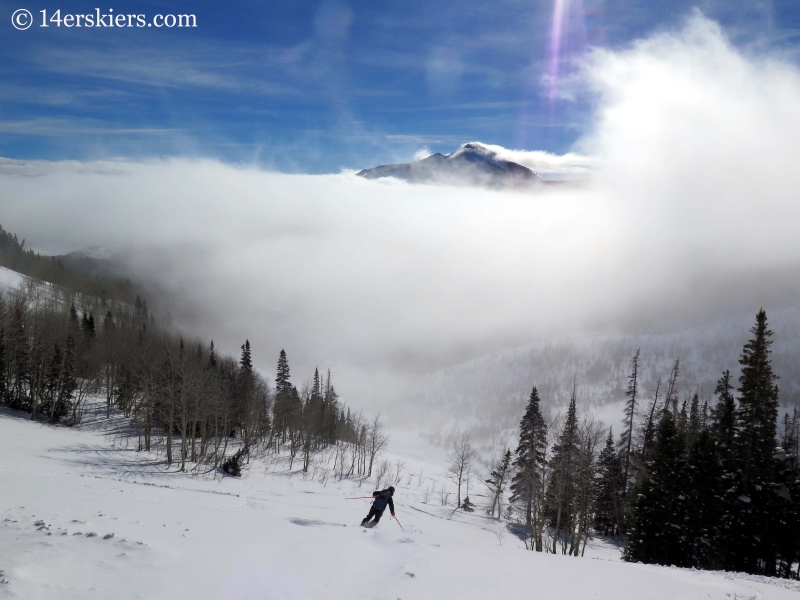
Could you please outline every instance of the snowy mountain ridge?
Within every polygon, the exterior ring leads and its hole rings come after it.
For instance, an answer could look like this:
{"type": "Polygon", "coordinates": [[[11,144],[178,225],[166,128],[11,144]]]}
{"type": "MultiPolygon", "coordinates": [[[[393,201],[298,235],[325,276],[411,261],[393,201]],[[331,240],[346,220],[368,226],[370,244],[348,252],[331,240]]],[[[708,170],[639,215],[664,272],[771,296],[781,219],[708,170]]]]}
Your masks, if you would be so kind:
{"type": "Polygon", "coordinates": [[[482,185],[490,187],[521,187],[545,183],[544,179],[532,170],[517,163],[500,158],[496,152],[477,142],[471,142],[463,145],[453,153],[446,155],[436,153],[422,159],[409,163],[382,165],[360,171],[356,175],[369,179],[392,177],[415,183],[434,182],[457,184],[482,185]]]}

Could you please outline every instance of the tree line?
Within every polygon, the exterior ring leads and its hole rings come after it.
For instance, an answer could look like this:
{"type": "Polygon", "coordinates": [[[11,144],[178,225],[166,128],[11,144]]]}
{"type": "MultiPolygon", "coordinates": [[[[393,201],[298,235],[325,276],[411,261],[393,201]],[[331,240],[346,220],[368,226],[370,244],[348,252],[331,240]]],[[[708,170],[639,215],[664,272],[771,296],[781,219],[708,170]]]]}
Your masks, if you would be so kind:
{"type": "Polygon", "coordinates": [[[770,576],[798,578],[797,562],[800,557],[800,474],[798,466],[798,413],[785,414],[783,432],[778,427],[778,388],[770,360],[771,332],[768,326],[766,313],[761,310],[751,331],[753,337],[745,344],[740,358],[741,372],[735,383],[729,371],[722,373],[715,390],[716,402],[712,407],[695,396],[680,406],[674,401],[658,408],[658,417],[650,426],[651,444],[640,448],[640,468],[632,485],[633,493],[628,501],[626,560],[700,568],[742,571],[770,576]]]}
{"type": "Polygon", "coordinates": [[[26,247],[25,240],[20,241],[16,235],[6,231],[0,225],[0,265],[43,282],[47,282],[87,295],[133,303],[137,295],[142,293],[127,279],[97,278],[67,267],[56,256],[43,256],[26,247]]]}
{"type": "Polygon", "coordinates": [[[312,379],[298,387],[292,383],[286,352],[280,352],[274,390],[254,368],[249,340],[243,343],[239,359],[219,353],[212,344],[186,338],[159,327],[143,299],[137,296],[133,304],[81,294],[55,286],[43,286],[33,282],[19,289],[0,292],[0,404],[30,413],[32,419],[71,425],[80,421],[89,399],[100,400],[107,418],[122,418],[127,434],[139,450],[160,452],[169,464],[184,470],[210,466],[238,476],[245,461],[269,453],[285,457],[290,469],[299,467],[307,471],[315,454],[324,449],[335,448],[337,476],[370,476],[377,455],[385,448],[387,439],[379,418],[369,421],[340,402],[329,372],[322,378],[317,370],[312,379]]]}
{"type": "MultiPolygon", "coordinates": [[[[722,373],[710,402],[699,392],[679,397],[680,360],[674,362],[664,385],[660,379],[646,400],[640,386],[640,352],[631,357],[622,432],[617,438],[592,417],[577,414],[575,386],[565,416],[552,416],[542,409],[538,390],[534,387],[519,426],[519,441],[515,450],[506,449],[493,466],[485,483],[490,492],[487,514],[519,522],[530,550],[580,556],[591,535],[618,536],[626,543],[622,558],[628,561],[709,569],[733,570],[773,576],[797,578],[800,558],[800,415],[796,409],[779,421],[778,389],[770,360],[771,335],[765,311],[759,310],[750,340],[742,348],[738,381],[727,371],[722,373]]],[[[464,456],[463,439],[455,444],[452,456],[464,456]]]]}

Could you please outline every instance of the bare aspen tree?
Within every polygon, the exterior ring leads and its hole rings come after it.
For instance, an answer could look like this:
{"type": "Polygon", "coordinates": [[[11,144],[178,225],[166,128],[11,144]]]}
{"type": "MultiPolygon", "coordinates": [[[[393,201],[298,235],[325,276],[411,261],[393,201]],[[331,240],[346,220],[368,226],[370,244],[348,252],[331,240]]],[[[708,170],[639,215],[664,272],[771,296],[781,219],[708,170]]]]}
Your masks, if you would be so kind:
{"type": "Polygon", "coordinates": [[[597,448],[602,439],[603,433],[602,424],[595,419],[589,418],[583,418],[580,423],[578,434],[578,453],[576,470],[576,499],[574,509],[575,515],[572,519],[573,526],[570,535],[570,543],[567,553],[574,556],[582,556],[589,538],[594,517],[594,503],[595,463],[597,452],[597,448]]]}
{"type": "Polygon", "coordinates": [[[381,483],[387,476],[390,470],[390,465],[388,460],[383,460],[380,464],[376,470],[375,480],[375,484],[377,488],[381,488],[381,483]]]}
{"type": "Polygon", "coordinates": [[[396,460],[394,472],[390,478],[390,482],[394,482],[394,485],[399,485],[406,463],[399,458],[396,460]]]}
{"type": "Polygon", "coordinates": [[[464,432],[460,436],[453,444],[451,451],[448,454],[449,466],[447,474],[450,479],[455,483],[457,490],[457,507],[461,507],[461,490],[471,476],[472,467],[477,454],[471,444],[469,433],[464,432]]]}
{"type": "Polygon", "coordinates": [[[389,438],[383,431],[383,425],[380,421],[377,415],[370,425],[366,441],[369,463],[368,462],[367,477],[371,476],[374,462],[377,456],[385,449],[388,444],[389,438]]]}

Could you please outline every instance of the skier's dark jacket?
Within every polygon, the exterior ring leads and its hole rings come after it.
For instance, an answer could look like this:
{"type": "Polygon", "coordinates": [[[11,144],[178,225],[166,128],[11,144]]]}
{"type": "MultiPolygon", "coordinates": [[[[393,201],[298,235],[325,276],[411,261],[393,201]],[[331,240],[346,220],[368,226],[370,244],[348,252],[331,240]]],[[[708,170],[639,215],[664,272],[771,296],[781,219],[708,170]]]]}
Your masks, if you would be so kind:
{"type": "Polygon", "coordinates": [[[372,505],[376,510],[384,511],[388,503],[391,513],[394,513],[394,506],[392,498],[393,493],[390,490],[386,489],[385,490],[373,492],[378,494],[372,505]]]}

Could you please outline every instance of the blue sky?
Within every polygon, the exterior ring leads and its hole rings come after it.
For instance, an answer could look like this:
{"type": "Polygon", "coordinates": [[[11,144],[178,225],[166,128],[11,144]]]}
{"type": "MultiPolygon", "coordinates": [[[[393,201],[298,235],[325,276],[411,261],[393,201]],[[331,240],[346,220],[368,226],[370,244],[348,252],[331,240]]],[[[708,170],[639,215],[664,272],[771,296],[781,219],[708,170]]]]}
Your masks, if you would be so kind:
{"type": "Polygon", "coordinates": [[[478,140],[511,148],[561,153],[571,149],[591,122],[591,98],[564,98],[564,84],[587,47],[622,47],[657,30],[678,27],[694,7],[721,23],[734,43],[747,52],[780,52],[797,62],[800,39],[800,5],[795,1],[708,0],[704,2],[615,0],[345,2],[339,0],[275,2],[129,2],[99,6],[100,10],[147,15],[195,13],[197,28],[40,28],[41,10],[73,14],[94,13],[97,3],[0,1],[0,50],[0,157],[57,159],[142,158],[150,156],[201,156],[292,172],[322,173],[409,159],[418,148],[449,152],[465,141],[478,140]],[[10,15],[23,6],[34,15],[34,26],[17,32],[10,15]],[[558,52],[554,51],[553,22],[559,6],[560,19],[558,52]]]}

